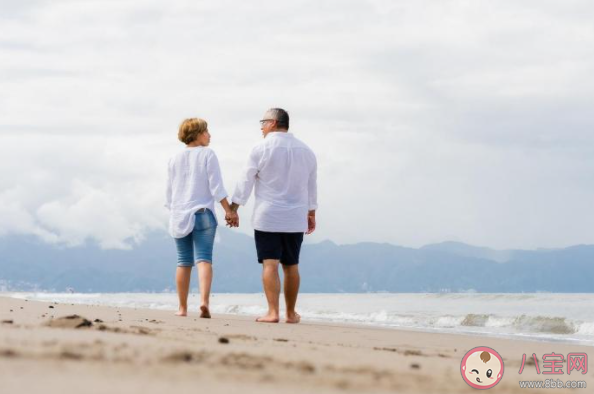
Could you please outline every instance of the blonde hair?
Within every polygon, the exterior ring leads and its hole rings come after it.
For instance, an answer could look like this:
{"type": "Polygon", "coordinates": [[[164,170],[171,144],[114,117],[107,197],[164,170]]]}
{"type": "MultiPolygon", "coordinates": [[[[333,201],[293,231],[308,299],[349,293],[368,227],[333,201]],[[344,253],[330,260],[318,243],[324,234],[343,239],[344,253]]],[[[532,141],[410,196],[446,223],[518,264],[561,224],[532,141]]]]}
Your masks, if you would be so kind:
{"type": "Polygon", "coordinates": [[[181,124],[179,128],[178,135],[178,139],[185,144],[189,144],[195,140],[201,134],[207,131],[207,122],[200,118],[190,118],[184,120],[181,124]]]}

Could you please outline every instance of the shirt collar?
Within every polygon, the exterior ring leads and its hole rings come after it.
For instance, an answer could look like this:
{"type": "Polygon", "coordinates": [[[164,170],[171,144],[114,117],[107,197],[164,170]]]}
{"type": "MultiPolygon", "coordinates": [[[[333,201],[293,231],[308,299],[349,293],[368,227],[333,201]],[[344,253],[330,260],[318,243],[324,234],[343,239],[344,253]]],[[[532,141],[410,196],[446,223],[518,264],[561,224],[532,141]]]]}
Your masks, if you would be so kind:
{"type": "Polygon", "coordinates": [[[291,137],[293,137],[293,134],[287,131],[288,132],[271,131],[273,132],[268,133],[266,137],[266,138],[274,136],[291,137]]]}

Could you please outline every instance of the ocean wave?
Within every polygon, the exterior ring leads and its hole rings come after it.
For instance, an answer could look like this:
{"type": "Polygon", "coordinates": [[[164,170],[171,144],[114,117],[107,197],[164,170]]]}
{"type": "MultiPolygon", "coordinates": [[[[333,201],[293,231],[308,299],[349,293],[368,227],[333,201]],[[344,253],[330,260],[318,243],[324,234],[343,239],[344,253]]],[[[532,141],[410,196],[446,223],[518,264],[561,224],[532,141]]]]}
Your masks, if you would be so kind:
{"type": "Polygon", "coordinates": [[[564,335],[576,333],[576,328],[577,324],[563,317],[533,316],[522,315],[516,318],[513,323],[513,327],[521,331],[528,331],[542,333],[562,334],[564,335]]]}
{"type": "Polygon", "coordinates": [[[463,319],[461,323],[462,326],[471,327],[485,327],[490,318],[490,316],[485,314],[467,314],[463,319]]]}
{"type": "MultiPolygon", "coordinates": [[[[537,316],[531,316],[523,315],[511,317],[501,317],[493,315],[485,315],[469,314],[464,317],[461,325],[467,327],[486,327],[502,329],[511,329],[517,332],[523,332],[542,333],[566,335],[578,333],[581,323],[572,321],[563,317],[537,316]]],[[[594,323],[590,323],[594,329],[594,323]]]]}
{"type": "Polygon", "coordinates": [[[594,336],[594,322],[587,322],[579,325],[576,331],[576,334],[583,335],[594,336]]]}

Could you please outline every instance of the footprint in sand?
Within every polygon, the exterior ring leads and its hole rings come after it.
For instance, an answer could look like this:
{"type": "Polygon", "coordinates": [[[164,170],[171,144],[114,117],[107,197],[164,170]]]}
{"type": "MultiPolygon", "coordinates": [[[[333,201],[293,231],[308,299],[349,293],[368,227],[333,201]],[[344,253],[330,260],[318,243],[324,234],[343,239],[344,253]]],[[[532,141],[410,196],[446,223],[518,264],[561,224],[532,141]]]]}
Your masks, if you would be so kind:
{"type": "Polygon", "coordinates": [[[257,340],[257,338],[252,336],[241,334],[231,334],[233,335],[229,335],[225,338],[231,339],[248,340],[258,341],[257,340]]]}
{"type": "Polygon", "coordinates": [[[85,318],[78,315],[71,315],[69,316],[62,317],[55,319],[53,319],[46,323],[46,327],[47,326],[54,328],[71,328],[76,329],[90,327],[94,324],[91,321],[85,318]]]}
{"type": "Polygon", "coordinates": [[[77,353],[70,351],[63,351],[59,354],[59,358],[61,359],[68,360],[80,360],[84,358],[82,354],[77,353]]]}
{"type": "Polygon", "coordinates": [[[406,350],[404,353],[405,356],[424,356],[424,355],[421,351],[415,350],[406,350]]]}

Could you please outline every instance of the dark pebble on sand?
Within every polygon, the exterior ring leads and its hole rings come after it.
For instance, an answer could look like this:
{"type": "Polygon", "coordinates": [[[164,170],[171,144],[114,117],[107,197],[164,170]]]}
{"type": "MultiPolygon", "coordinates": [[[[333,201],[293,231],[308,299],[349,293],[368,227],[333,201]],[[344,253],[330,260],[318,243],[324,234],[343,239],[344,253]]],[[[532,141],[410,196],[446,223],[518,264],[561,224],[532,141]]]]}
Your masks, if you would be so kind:
{"type": "Polygon", "coordinates": [[[219,343],[224,344],[229,344],[229,342],[230,342],[228,338],[224,337],[220,337],[218,340],[219,343]]]}
{"type": "Polygon", "coordinates": [[[94,323],[102,323],[104,322],[100,319],[96,319],[95,318],[94,323]]]}
{"type": "Polygon", "coordinates": [[[47,307],[50,309],[54,309],[54,306],[49,305],[51,306],[47,307]]]}
{"type": "Polygon", "coordinates": [[[419,369],[421,368],[419,364],[413,363],[415,364],[411,364],[410,367],[412,369],[419,369]]]}

